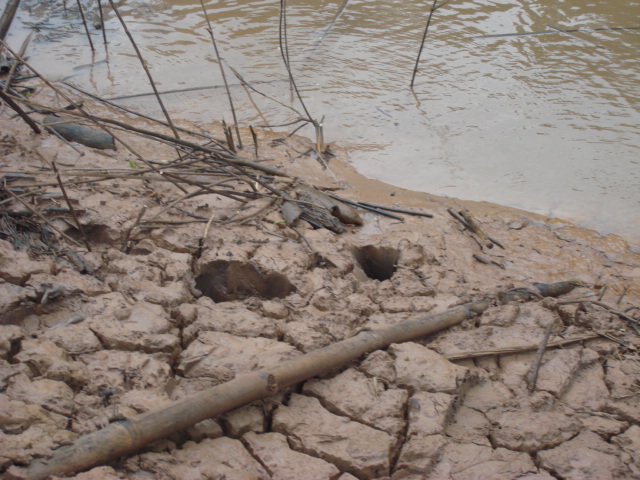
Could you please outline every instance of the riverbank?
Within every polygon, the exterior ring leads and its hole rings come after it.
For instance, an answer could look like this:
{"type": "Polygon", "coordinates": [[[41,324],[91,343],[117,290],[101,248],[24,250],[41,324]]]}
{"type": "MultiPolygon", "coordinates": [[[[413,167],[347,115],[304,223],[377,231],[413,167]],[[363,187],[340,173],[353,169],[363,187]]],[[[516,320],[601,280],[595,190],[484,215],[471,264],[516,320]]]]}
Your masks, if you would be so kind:
{"type": "MultiPolygon", "coordinates": [[[[118,151],[71,147],[50,134],[35,135],[5,106],[0,114],[0,142],[3,208],[13,212],[3,218],[0,264],[2,306],[0,332],[2,426],[0,464],[6,478],[26,478],[24,468],[105,425],[151,411],[257,369],[267,368],[371,329],[437,313],[466,302],[488,300],[491,306],[482,314],[432,336],[378,350],[335,372],[194,426],[148,446],[141,451],[71,478],[316,478],[320,479],[637,478],[640,468],[638,335],[625,315],[637,316],[640,303],[640,256],[622,240],[518,210],[407,191],[361,177],[348,166],[346,153],[338,149],[321,161],[310,154],[310,140],[259,131],[257,157],[248,130],[242,130],[245,175],[205,151],[182,150],[177,169],[175,147],[119,130],[118,151]],[[348,199],[428,213],[433,217],[400,214],[403,220],[361,210],[362,225],[345,224],[341,234],[300,221],[294,228],[287,226],[276,191],[299,197],[302,183],[348,199]],[[491,249],[449,212],[467,211],[494,242],[491,249]],[[566,341],[564,348],[549,348],[533,381],[536,350],[549,327],[552,342],[566,341]],[[546,296],[546,285],[564,281],[562,297],[546,296]],[[51,164],[56,164],[70,202],[65,201],[51,164]],[[32,211],[45,212],[47,223],[32,211]]],[[[155,124],[90,105],[94,114],[118,119],[138,128],[172,135],[155,124]]],[[[182,132],[182,139],[202,146],[206,140],[182,132]]],[[[204,132],[224,139],[218,126],[204,132]]]]}

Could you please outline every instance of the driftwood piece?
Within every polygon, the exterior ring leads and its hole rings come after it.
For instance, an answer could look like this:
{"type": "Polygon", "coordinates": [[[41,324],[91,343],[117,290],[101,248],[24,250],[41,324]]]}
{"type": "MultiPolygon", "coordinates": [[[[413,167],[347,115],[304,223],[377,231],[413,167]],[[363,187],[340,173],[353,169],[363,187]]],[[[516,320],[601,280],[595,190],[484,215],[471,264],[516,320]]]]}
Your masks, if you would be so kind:
{"type": "Polygon", "coordinates": [[[295,226],[302,214],[302,210],[295,202],[289,201],[285,201],[281,207],[281,213],[284,218],[287,225],[291,226],[295,226]]]}
{"type": "Polygon", "coordinates": [[[312,187],[303,185],[296,188],[300,199],[326,208],[335,217],[339,219],[342,223],[347,224],[362,225],[363,221],[356,209],[319,191],[312,187]]]}
{"type": "Polygon", "coordinates": [[[79,124],[66,121],[58,117],[51,115],[47,115],[43,120],[43,125],[49,129],[55,132],[68,141],[72,142],[76,142],[89,147],[100,149],[116,149],[114,139],[112,136],[103,131],[95,129],[79,124]]]}
{"type": "Polygon", "coordinates": [[[549,284],[539,283],[534,283],[534,285],[538,290],[543,297],[557,297],[571,292],[577,287],[583,287],[587,286],[581,282],[572,280],[570,281],[566,281],[553,283],[549,284]]]}
{"type": "Polygon", "coordinates": [[[29,466],[27,476],[28,480],[42,480],[52,475],[70,474],[93,467],[134,452],[147,444],[193,425],[205,419],[215,417],[230,410],[273,395],[288,387],[343,366],[367,353],[398,343],[420,338],[460,323],[471,316],[481,313],[489,307],[489,301],[479,301],[458,306],[439,314],[399,323],[383,329],[362,331],[355,336],[301,356],[272,369],[252,372],[184,399],[172,403],[161,409],[145,413],[135,418],[116,422],[99,431],[80,437],[74,444],[61,447],[44,464],[37,460],[29,466]]]}

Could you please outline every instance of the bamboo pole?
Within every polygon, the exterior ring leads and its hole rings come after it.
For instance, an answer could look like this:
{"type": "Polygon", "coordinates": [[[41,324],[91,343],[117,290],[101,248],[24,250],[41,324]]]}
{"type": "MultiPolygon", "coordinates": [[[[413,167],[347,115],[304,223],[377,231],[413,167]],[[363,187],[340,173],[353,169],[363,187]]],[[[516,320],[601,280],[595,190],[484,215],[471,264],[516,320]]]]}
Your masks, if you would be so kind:
{"type": "Polygon", "coordinates": [[[30,480],[44,480],[50,476],[76,473],[132,453],[152,442],[189,427],[205,419],[215,417],[230,410],[273,395],[288,387],[343,366],[369,352],[386,347],[393,343],[399,343],[421,338],[457,324],[476,314],[480,314],[489,307],[489,301],[480,301],[457,306],[442,313],[403,322],[378,330],[365,330],[352,337],[301,356],[272,369],[252,372],[184,399],[172,403],[161,409],[145,413],[135,418],[116,422],[99,431],[80,437],[74,444],[60,447],[45,464],[37,461],[29,466],[26,478],[30,480]]]}

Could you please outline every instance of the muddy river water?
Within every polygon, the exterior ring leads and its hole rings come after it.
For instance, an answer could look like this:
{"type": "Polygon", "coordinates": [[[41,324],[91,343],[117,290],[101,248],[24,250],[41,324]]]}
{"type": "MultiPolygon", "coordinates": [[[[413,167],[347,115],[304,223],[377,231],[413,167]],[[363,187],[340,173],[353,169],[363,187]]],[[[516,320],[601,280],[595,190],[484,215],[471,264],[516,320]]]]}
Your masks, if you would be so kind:
{"type": "MultiPolygon", "coordinates": [[[[291,69],[311,117],[323,121],[325,139],[349,150],[353,164],[362,174],[408,189],[474,200],[485,200],[569,220],[604,233],[619,233],[638,246],[640,235],[640,2],[550,1],[505,0],[478,2],[451,0],[433,14],[413,89],[409,85],[432,1],[393,0],[291,0],[287,2],[286,30],[291,69]]],[[[108,44],[106,51],[100,30],[91,28],[95,54],[89,48],[75,2],[48,2],[24,0],[8,39],[17,49],[32,27],[37,27],[27,54],[35,68],[53,80],[64,80],[124,106],[161,116],[146,76],[107,0],[102,0],[108,44]]],[[[199,0],[130,0],[116,2],[162,93],[168,109],[174,117],[202,123],[232,119],[199,0]]],[[[226,1],[204,0],[225,66],[234,68],[261,93],[302,110],[291,93],[279,48],[279,0],[226,1]]],[[[244,89],[230,69],[226,69],[241,125],[280,125],[296,119],[297,115],[269,98],[244,89]]],[[[99,23],[98,1],[83,2],[90,25],[99,23]]],[[[309,125],[298,132],[313,138],[315,132],[309,125]]],[[[294,127],[273,127],[284,132],[294,127]]]]}

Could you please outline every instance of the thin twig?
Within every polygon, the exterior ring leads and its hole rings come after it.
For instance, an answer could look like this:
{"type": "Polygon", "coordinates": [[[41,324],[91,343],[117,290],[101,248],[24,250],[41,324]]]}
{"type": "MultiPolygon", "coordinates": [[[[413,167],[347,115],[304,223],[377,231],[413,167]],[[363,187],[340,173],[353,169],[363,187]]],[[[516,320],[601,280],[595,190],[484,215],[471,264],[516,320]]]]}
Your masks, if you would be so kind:
{"type": "Polygon", "coordinates": [[[73,217],[76,224],[84,240],[85,246],[90,253],[92,250],[88,238],[84,229],[68,196],[65,188],[56,165],[55,161],[52,161],[51,164],[56,176],[59,185],[62,192],[64,198],[73,217]]]}
{"type": "Polygon", "coordinates": [[[622,301],[626,294],[629,288],[628,284],[624,289],[622,293],[616,303],[619,305],[622,301]]]}
{"type": "Polygon", "coordinates": [[[125,253],[129,253],[131,249],[131,244],[130,240],[131,234],[135,228],[139,225],[145,212],[146,212],[147,206],[144,204],[138,214],[134,223],[126,232],[121,247],[121,251],[125,253]]]}
{"type": "MultiPolygon", "coordinates": [[[[246,81],[238,71],[232,67],[229,67],[241,83],[248,88],[262,96],[296,113],[302,119],[304,116],[297,110],[291,106],[284,103],[259,91],[253,85],[246,81]]],[[[303,121],[309,122],[311,119],[303,119],[303,121]]],[[[297,122],[302,120],[296,120],[297,122]]]]}
{"type": "Polygon", "coordinates": [[[598,301],[601,301],[608,289],[608,286],[606,285],[605,284],[602,288],[600,293],[598,297],[598,301]]]}
{"type": "MultiPolygon", "coordinates": [[[[468,352],[461,352],[442,355],[450,361],[457,361],[503,355],[518,354],[529,352],[539,348],[539,344],[535,345],[530,345],[507,347],[490,350],[484,350],[468,352]]],[[[547,349],[559,347],[575,343],[592,340],[600,338],[600,334],[594,333],[592,334],[588,334],[578,337],[553,341],[548,343],[547,349]]]]}

